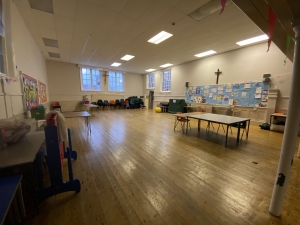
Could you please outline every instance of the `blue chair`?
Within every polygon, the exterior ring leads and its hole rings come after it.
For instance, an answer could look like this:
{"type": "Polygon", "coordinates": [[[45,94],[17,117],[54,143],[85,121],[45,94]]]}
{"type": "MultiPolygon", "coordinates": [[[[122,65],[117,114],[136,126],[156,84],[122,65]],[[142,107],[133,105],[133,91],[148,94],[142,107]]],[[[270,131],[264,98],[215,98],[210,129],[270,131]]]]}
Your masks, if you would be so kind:
{"type": "Polygon", "coordinates": [[[106,107],[108,110],[110,105],[108,101],[109,100],[104,100],[103,104],[104,103],[103,109],[106,107]]]}

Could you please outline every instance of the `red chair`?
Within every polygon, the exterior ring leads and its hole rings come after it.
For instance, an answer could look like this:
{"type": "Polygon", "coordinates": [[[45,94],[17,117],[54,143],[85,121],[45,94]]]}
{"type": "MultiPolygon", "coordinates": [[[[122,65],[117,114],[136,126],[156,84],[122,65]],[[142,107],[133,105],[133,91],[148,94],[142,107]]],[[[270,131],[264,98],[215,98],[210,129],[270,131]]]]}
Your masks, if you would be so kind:
{"type": "Polygon", "coordinates": [[[61,107],[59,103],[60,102],[53,102],[52,105],[53,110],[58,109],[59,109],[60,112],[62,112],[61,107]]]}
{"type": "Polygon", "coordinates": [[[110,107],[112,107],[116,108],[116,104],[114,100],[110,100],[109,105],[110,103],[110,107]]]}
{"type": "MultiPolygon", "coordinates": [[[[188,127],[189,125],[191,131],[190,121],[191,120],[187,119],[184,115],[183,117],[181,116],[176,116],[174,127],[174,132],[175,130],[175,129],[180,122],[182,130],[183,134],[184,133],[184,129],[186,125],[186,122],[188,127]]],[[[180,114],[183,112],[179,112],[176,114],[180,114]]]]}

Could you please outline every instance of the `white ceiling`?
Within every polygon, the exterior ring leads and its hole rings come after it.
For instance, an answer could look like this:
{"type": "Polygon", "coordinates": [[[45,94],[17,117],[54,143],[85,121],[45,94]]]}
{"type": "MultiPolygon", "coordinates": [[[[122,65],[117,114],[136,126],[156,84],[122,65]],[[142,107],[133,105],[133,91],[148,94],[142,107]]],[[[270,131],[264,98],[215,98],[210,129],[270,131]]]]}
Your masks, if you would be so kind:
{"type": "Polygon", "coordinates": [[[214,50],[219,53],[241,48],[235,42],[263,34],[261,30],[240,10],[232,3],[226,7],[224,12],[220,15],[216,12],[198,22],[187,15],[210,0],[52,0],[54,14],[32,9],[28,0],[14,0],[28,28],[44,56],[48,60],[52,60],[99,67],[107,69],[114,69],[122,71],[144,74],[146,69],[153,68],[159,70],[161,65],[168,63],[175,65],[199,59],[193,55],[209,50],[214,50]],[[174,35],[170,38],[157,45],[146,42],[160,31],[165,31],[174,35]],[[41,37],[58,40],[58,48],[45,46],[41,37]],[[124,61],[120,58],[127,54],[136,56],[131,61],[124,61]],[[59,53],[60,59],[49,57],[48,52],[59,53]],[[123,64],[116,68],[109,65],[118,61],[123,64]]]}

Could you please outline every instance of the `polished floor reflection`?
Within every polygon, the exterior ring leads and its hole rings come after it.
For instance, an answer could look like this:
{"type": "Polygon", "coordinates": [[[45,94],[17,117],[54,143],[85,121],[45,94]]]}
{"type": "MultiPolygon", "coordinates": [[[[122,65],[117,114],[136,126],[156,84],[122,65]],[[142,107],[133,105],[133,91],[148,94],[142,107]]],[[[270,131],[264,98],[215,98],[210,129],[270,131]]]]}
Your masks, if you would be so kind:
{"type": "MultiPolygon", "coordinates": [[[[187,136],[183,134],[180,127],[173,131],[174,117],[167,113],[156,113],[151,110],[105,110],[93,115],[91,119],[92,133],[88,134],[83,127],[83,121],[77,118],[67,119],[68,125],[71,129],[73,137],[73,147],[78,153],[78,159],[73,162],[74,177],[79,178],[83,187],[79,194],[71,193],[64,193],[46,200],[41,205],[41,213],[32,219],[32,224],[57,224],[61,225],[68,224],[77,225],[109,224],[113,225],[130,224],[191,224],[212,225],[235,224],[300,224],[300,209],[299,205],[300,193],[299,177],[300,161],[295,155],[292,175],[284,205],[281,217],[275,217],[269,214],[268,210],[278,163],[282,138],[282,134],[268,131],[260,130],[258,126],[251,125],[248,140],[243,139],[238,147],[236,144],[236,128],[229,136],[228,147],[224,148],[225,137],[221,129],[218,135],[213,131],[205,132],[206,122],[202,122],[200,134],[197,130],[197,121],[191,121],[192,130],[187,136]]],[[[67,181],[67,165],[65,161],[64,174],[67,181]]]]}

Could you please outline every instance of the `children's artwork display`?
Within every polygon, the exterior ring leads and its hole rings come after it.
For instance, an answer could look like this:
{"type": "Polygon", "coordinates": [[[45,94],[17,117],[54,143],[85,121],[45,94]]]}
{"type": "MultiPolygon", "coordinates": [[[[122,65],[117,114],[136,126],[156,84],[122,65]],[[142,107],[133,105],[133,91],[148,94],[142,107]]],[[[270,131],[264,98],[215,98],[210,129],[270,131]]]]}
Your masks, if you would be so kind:
{"type": "Polygon", "coordinates": [[[29,110],[34,107],[37,107],[39,103],[38,98],[38,85],[37,80],[23,73],[22,75],[23,87],[23,92],[25,100],[26,105],[26,109],[29,110]]]}
{"type": "Polygon", "coordinates": [[[45,84],[40,81],[39,82],[39,88],[38,90],[40,98],[40,103],[46,103],[47,101],[47,97],[46,84],[45,84]]]}
{"type": "Polygon", "coordinates": [[[188,87],[186,90],[186,101],[190,103],[194,102],[198,103],[217,104],[221,104],[247,106],[258,106],[265,107],[267,106],[269,87],[270,86],[269,82],[249,82],[245,83],[225,84],[220,84],[188,87]],[[198,92],[192,92],[195,88],[198,92]]]}

